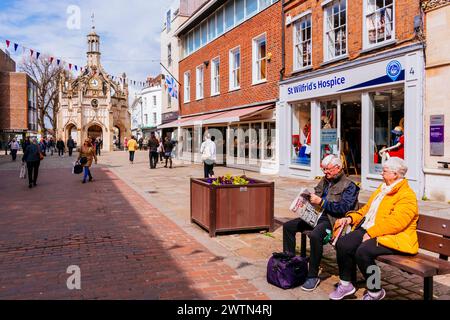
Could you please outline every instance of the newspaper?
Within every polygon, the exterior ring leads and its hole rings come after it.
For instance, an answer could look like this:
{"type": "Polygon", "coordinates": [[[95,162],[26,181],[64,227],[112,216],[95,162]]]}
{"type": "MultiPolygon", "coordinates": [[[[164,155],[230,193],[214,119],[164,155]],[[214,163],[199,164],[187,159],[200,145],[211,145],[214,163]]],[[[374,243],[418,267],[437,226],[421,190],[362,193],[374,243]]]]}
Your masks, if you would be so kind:
{"type": "Polygon", "coordinates": [[[304,221],[314,228],[317,224],[318,221],[323,213],[324,210],[321,210],[310,203],[310,199],[311,193],[308,189],[302,188],[296,198],[292,203],[290,207],[290,210],[295,213],[304,221]]]}

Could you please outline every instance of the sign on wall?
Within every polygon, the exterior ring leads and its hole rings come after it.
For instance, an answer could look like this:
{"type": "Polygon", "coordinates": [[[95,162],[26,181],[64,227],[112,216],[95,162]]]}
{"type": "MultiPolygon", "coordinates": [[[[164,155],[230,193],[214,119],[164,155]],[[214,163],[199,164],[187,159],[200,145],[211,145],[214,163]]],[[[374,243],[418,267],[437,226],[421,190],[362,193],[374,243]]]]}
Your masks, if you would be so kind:
{"type": "Polygon", "coordinates": [[[444,156],[444,129],[445,115],[432,115],[430,118],[430,156],[444,156]]]}

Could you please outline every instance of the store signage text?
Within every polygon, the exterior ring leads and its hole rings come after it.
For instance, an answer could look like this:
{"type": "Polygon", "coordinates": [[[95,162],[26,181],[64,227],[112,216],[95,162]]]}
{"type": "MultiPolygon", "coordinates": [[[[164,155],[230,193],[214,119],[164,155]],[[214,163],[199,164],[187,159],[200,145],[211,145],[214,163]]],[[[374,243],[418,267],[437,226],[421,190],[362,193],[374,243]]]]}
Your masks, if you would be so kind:
{"type": "Polygon", "coordinates": [[[333,87],[346,84],[346,78],[344,77],[336,77],[332,78],[333,79],[324,80],[312,81],[308,83],[303,83],[299,85],[292,87],[288,87],[288,95],[310,91],[321,89],[328,88],[332,89],[333,87]]]}

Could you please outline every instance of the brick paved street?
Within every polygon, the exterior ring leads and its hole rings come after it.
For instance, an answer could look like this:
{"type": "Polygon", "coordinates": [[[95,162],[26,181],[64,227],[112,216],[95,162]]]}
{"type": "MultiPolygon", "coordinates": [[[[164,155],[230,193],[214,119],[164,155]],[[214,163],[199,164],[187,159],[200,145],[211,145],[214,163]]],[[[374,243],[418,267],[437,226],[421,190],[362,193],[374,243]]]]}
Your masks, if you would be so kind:
{"type": "MultiPolygon", "coordinates": [[[[323,282],[314,293],[307,293],[298,288],[285,291],[268,285],[265,279],[265,267],[270,253],[281,250],[281,229],[279,224],[273,234],[252,233],[223,235],[211,239],[205,231],[189,222],[189,176],[201,176],[202,166],[179,164],[172,170],[159,167],[156,171],[148,169],[147,153],[139,152],[134,165],[129,165],[124,151],[103,155],[94,170],[95,183],[82,186],[79,176],[70,175],[71,159],[50,157],[44,161],[38,188],[29,191],[25,182],[18,179],[18,163],[12,163],[0,156],[0,199],[3,205],[0,212],[0,299],[62,299],[262,299],[327,299],[337,280],[337,272],[334,249],[326,247],[321,276],[323,282]],[[80,265],[82,275],[82,291],[70,292],[66,286],[66,270],[69,265],[80,265]]],[[[383,283],[388,291],[388,299],[421,299],[422,279],[383,265],[383,283]]],[[[292,217],[286,207],[300,184],[313,185],[309,182],[250,173],[250,176],[276,181],[276,214],[278,221],[292,217]]],[[[445,276],[435,277],[435,294],[437,299],[450,299],[450,278],[445,276]]],[[[432,203],[421,203],[421,207],[426,206],[444,210],[448,204],[432,203]]],[[[227,168],[216,168],[218,174],[242,172],[227,168]]],[[[361,288],[354,298],[360,298],[364,292],[361,288]]]]}

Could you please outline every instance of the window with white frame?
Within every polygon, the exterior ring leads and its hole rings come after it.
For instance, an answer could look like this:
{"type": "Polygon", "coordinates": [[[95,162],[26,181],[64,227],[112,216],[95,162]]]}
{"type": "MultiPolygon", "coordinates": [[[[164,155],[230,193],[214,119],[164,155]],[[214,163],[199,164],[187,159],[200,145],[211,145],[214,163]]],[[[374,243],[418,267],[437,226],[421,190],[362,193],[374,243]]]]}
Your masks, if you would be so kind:
{"type": "Polygon", "coordinates": [[[157,104],[157,97],[155,96],[153,96],[153,105],[156,106],[157,104]]]}
{"type": "Polygon", "coordinates": [[[240,49],[239,47],[230,51],[230,74],[229,76],[230,90],[240,89],[240,76],[241,62],[240,53],[240,49]]]}
{"type": "Polygon", "coordinates": [[[203,98],[204,96],[204,84],[203,86],[204,80],[204,70],[203,65],[196,67],[196,99],[198,100],[203,98]]]}
{"type": "Polygon", "coordinates": [[[190,72],[185,72],[184,75],[184,102],[186,103],[190,102],[190,85],[191,77],[190,72]]]}
{"type": "Polygon", "coordinates": [[[325,37],[324,41],[325,47],[325,60],[330,60],[345,55],[347,52],[347,36],[346,19],[347,21],[346,12],[346,0],[334,0],[327,4],[324,8],[325,37]]]}
{"type": "Polygon", "coordinates": [[[169,68],[172,64],[172,47],[170,43],[169,43],[167,47],[167,52],[168,64],[169,68]]]}
{"type": "Polygon", "coordinates": [[[312,51],[311,14],[307,15],[294,23],[294,69],[299,69],[311,66],[312,60],[312,51]]]}
{"type": "Polygon", "coordinates": [[[211,69],[211,95],[218,95],[220,92],[220,62],[219,58],[215,58],[217,59],[212,60],[211,69]]]}
{"type": "Polygon", "coordinates": [[[370,46],[385,42],[394,38],[394,0],[365,0],[366,8],[365,12],[367,44],[370,46]]]}
{"type": "Polygon", "coordinates": [[[267,76],[267,48],[266,37],[267,36],[263,35],[253,40],[253,83],[257,83],[265,81],[267,76]]]}

